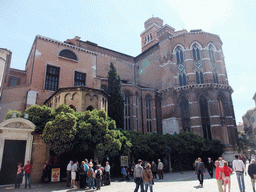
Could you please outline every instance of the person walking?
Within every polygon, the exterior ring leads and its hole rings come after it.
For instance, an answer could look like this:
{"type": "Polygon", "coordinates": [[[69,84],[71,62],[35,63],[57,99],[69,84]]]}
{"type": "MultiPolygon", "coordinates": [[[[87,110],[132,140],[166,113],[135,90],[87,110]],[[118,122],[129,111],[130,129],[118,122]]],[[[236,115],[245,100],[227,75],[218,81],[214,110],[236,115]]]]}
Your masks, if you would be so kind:
{"type": "Polygon", "coordinates": [[[195,174],[197,174],[197,177],[200,183],[199,186],[202,187],[203,187],[203,180],[205,172],[205,167],[203,162],[201,162],[201,158],[198,158],[198,161],[195,166],[195,174]]]}
{"type": "Polygon", "coordinates": [[[246,176],[246,174],[245,165],[242,160],[240,160],[238,155],[235,155],[235,159],[232,164],[232,165],[234,172],[236,172],[238,182],[239,186],[240,192],[244,192],[245,190],[244,176],[244,172],[246,176]]]}
{"type": "Polygon", "coordinates": [[[71,186],[71,173],[73,162],[74,161],[70,161],[68,165],[67,166],[67,170],[66,168],[67,172],[67,182],[66,186],[69,187],[71,186]]]}
{"type": "Polygon", "coordinates": [[[256,161],[254,158],[253,160],[252,158],[251,163],[248,167],[248,175],[250,176],[253,190],[253,192],[255,192],[255,186],[256,172],[256,161]]]}
{"type": "Polygon", "coordinates": [[[163,179],[163,170],[164,166],[160,159],[158,159],[158,169],[159,175],[159,179],[163,179]]]}
{"type": "Polygon", "coordinates": [[[223,192],[222,184],[222,180],[223,170],[219,165],[219,161],[217,159],[215,162],[216,171],[215,169],[215,177],[217,181],[217,184],[219,192],[223,192]]]}
{"type": "Polygon", "coordinates": [[[31,187],[31,174],[32,166],[30,161],[27,161],[27,163],[24,167],[25,173],[25,190],[27,187],[27,185],[30,189],[31,187]]]}
{"type": "Polygon", "coordinates": [[[134,192],[137,192],[140,186],[141,188],[141,192],[144,192],[143,179],[143,167],[141,166],[142,162],[139,158],[138,162],[139,163],[135,165],[134,172],[134,180],[136,184],[136,188],[135,188],[134,192]]]}
{"type": "Polygon", "coordinates": [[[226,186],[228,183],[228,192],[230,192],[230,188],[231,184],[230,174],[232,174],[232,172],[231,168],[228,167],[228,162],[224,161],[223,171],[224,175],[224,179],[223,177],[224,183],[224,192],[226,192],[226,186]]]}
{"type": "Polygon", "coordinates": [[[212,160],[210,159],[212,158],[208,158],[207,164],[207,168],[208,172],[211,177],[212,179],[213,177],[213,172],[214,164],[212,160]]]}
{"type": "Polygon", "coordinates": [[[145,169],[143,173],[143,182],[145,186],[145,192],[147,192],[149,185],[150,187],[150,192],[153,192],[153,175],[151,169],[151,165],[148,163],[145,167],[145,169]]]}

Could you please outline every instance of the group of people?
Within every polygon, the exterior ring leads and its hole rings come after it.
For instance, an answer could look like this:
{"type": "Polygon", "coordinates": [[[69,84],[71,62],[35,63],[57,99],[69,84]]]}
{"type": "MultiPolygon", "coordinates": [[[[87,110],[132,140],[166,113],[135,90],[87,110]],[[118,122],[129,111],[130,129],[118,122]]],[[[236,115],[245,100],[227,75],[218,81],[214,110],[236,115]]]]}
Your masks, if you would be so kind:
{"type": "Polygon", "coordinates": [[[22,163],[20,163],[17,165],[16,180],[15,185],[15,189],[20,188],[20,185],[22,181],[23,175],[24,177],[24,171],[25,173],[25,190],[27,187],[31,188],[31,174],[32,166],[30,161],[27,161],[27,164],[23,167],[22,168],[22,163]]]}
{"type": "MultiPolygon", "coordinates": [[[[232,163],[232,169],[228,166],[228,162],[223,160],[221,156],[219,159],[215,161],[215,163],[212,162],[211,158],[208,158],[208,161],[206,167],[204,164],[201,159],[202,158],[198,158],[195,163],[195,175],[196,173],[200,184],[199,185],[201,188],[203,185],[203,180],[205,172],[207,168],[210,175],[212,179],[213,175],[213,170],[214,166],[216,167],[215,172],[215,179],[216,179],[219,192],[226,192],[226,188],[230,192],[230,185],[231,183],[230,176],[234,171],[236,174],[237,178],[240,191],[240,192],[244,192],[245,190],[244,173],[246,176],[246,167],[244,162],[242,158],[244,156],[235,155],[235,159],[232,163]]],[[[253,191],[255,192],[256,167],[256,162],[255,158],[251,158],[251,162],[249,166],[248,167],[248,175],[250,176],[252,184],[253,191]]],[[[254,157],[256,156],[251,156],[254,157]]]]}
{"type": "Polygon", "coordinates": [[[158,159],[158,167],[152,160],[152,164],[148,163],[149,162],[144,162],[140,159],[139,159],[137,164],[133,167],[132,166],[134,181],[136,185],[134,192],[137,192],[141,187],[141,192],[147,192],[148,188],[150,188],[150,192],[153,192],[153,189],[154,179],[156,179],[156,174],[158,170],[159,175],[159,179],[163,179],[163,174],[164,166],[160,159],[158,159]],[[145,189],[144,187],[145,185],[145,189]]]}
{"type": "Polygon", "coordinates": [[[80,166],[79,167],[79,162],[77,160],[74,164],[71,160],[67,166],[67,187],[79,188],[78,187],[78,181],[80,181],[80,188],[82,189],[86,189],[88,185],[89,189],[93,188],[100,191],[100,187],[104,185],[110,185],[110,166],[108,160],[105,164],[105,167],[102,167],[100,163],[99,165],[98,159],[94,164],[92,158],[89,163],[87,158],[86,160],[82,161],[80,166]]]}

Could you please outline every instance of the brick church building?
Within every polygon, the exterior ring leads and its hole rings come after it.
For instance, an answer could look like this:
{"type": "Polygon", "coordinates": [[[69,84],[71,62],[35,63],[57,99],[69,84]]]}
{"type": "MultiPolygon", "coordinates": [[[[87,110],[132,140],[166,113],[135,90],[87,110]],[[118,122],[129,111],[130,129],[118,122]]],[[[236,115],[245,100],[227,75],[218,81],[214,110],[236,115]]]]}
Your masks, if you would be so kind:
{"type": "Polygon", "coordinates": [[[165,134],[185,131],[192,132],[205,138],[221,140],[226,147],[226,151],[234,151],[237,143],[237,131],[231,95],[233,91],[228,80],[220,36],[199,30],[183,30],[177,31],[172,27],[166,24],[160,18],[152,17],[144,23],[145,30],[140,34],[142,53],[135,57],[102,47],[90,41],[83,41],[77,36],[73,39],[68,39],[63,42],[41,36],[36,36],[27,60],[25,70],[10,68],[10,62],[6,63],[6,69],[3,75],[2,89],[0,104],[0,122],[4,121],[4,116],[9,109],[22,111],[35,104],[49,106],[53,109],[64,103],[79,111],[97,108],[107,110],[108,104],[108,96],[105,91],[107,87],[107,79],[110,63],[113,63],[122,81],[122,90],[125,96],[124,109],[124,129],[130,131],[139,131],[143,133],[157,132],[165,134]]]}

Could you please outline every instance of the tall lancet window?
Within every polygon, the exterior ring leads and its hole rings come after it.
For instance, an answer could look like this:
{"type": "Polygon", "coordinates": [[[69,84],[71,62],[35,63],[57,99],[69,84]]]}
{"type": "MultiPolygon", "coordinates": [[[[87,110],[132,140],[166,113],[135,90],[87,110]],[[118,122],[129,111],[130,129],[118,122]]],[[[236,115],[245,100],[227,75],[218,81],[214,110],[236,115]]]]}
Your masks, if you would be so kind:
{"type": "Polygon", "coordinates": [[[184,59],[183,52],[181,48],[182,47],[177,47],[176,50],[176,56],[177,64],[183,64],[184,63],[184,59]]]}
{"type": "Polygon", "coordinates": [[[147,128],[147,132],[152,132],[152,127],[151,112],[151,107],[152,103],[151,105],[152,100],[150,96],[148,95],[146,98],[146,116],[147,128]]]}
{"type": "Polygon", "coordinates": [[[201,113],[201,120],[203,132],[204,138],[206,138],[212,140],[211,132],[210,121],[210,117],[208,111],[208,103],[207,99],[203,96],[201,96],[199,100],[200,109],[201,113]]]}
{"type": "Polygon", "coordinates": [[[200,60],[201,59],[200,55],[200,51],[198,45],[196,44],[194,44],[192,49],[193,53],[193,60],[196,61],[200,60]]]}
{"type": "Polygon", "coordinates": [[[215,61],[215,58],[214,49],[213,45],[209,45],[209,56],[211,61],[215,61]]]}
{"type": "Polygon", "coordinates": [[[131,128],[130,110],[130,93],[126,92],[124,95],[125,98],[123,99],[125,99],[124,104],[124,130],[128,130],[128,132],[131,128]]]}
{"type": "Polygon", "coordinates": [[[182,119],[181,117],[182,123],[183,131],[189,132],[191,131],[190,126],[190,118],[189,103],[188,99],[186,97],[182,97],[180,105],[181,109],[181,113],[182,119]]]}

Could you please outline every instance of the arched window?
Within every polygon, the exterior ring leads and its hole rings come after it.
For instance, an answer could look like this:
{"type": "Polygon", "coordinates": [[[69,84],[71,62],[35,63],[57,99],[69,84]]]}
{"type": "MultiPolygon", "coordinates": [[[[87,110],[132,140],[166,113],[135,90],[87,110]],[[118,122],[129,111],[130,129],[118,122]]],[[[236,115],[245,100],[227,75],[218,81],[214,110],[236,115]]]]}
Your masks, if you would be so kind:
{"type": "Polygon", "coordinates": [[[219,95],[217,101],[218,99],[219,114],[220,118],[220,122],[223,126],[225,124],[226,114],[225,110],[226,110],[225,102],[225,98],[221,95],[219,95]]]}
{"type": "Polygon", "coordinates": [[[187,85],[186,74],[185,73],[181,73],[180,75],[179,73],[179,84],[180,86],[184,86],[187,85]]]}
{"type": "Polygon", "coordinates": [[[191,131],[190,126],[190,118],[189,103],[187,98],[186,97],[182,97],[180,105],[181,109],[181,116],[183,131],[191,132],[189,131],[191,131]]]}
{"type": "Polygon", "coordinates": [[[183,52],[181,48],[182,47],[177,47],[176,50],[176,54],[177,64],[182,64],[184,61],[183,52]]]}
{"type": "Polygon", "coordinates": [[[70,105],[69,107],[75,111],[76,111],[76,109],[74,105],[70,105]]]}
{"type": "Polygon", "coordinates": [[[218,75],[217,72],[211,72],[213,73],[213,77],[214,83],[218,83],[217,84],[219,83],[218,79],[218,75]]]}
{"type": "Polygon", "coordinates": [[[204,138],[206,138],[212,140],[210,124],[210,119],[208,111],[208,104],[207,99],[203,96],[201,96],[199,100],[200,109],[201,113],[201,120],[203,131],[204,138]]]}
{"type": "Polygon", "coordinates": [[[87,107],[86,110],[92,111],[94,109],[93,106],[91,106],[91,105],[87,107]]]}
{"type": "Polygon", "coordinates": [[[139,122],[138,115],[139,115],[138,108],[139,98],[137,94],[135,96],[135,131],[138,131],[139,126],[139,122]]]}
{"type": "Polygon", "coordinates": [[[77,58],[76,54],[69,50],[65,49],[66,50],[62,50],[59,54],[59,56],[74,60],[77,60],[77,58]]]}
{"type": "Polygon", "coordinates": [[[197,44],[194,44],[192,49],[193,51],[193,60],[196,61],[200,60],[200,52],[199,48],[197,44]]]}
{"type": "Polygon", "coordinates": [[[213,45],[210,45],[209,48],[209,56],[211,61],[215,61],[214,49],[213,45]]]}
{"type": "Polygon", "coordinates": [[[202,71],[196,71],[196,78],[197,84],[204,84],[204,77],[202,71]]]}
{"type": "Polygon", "coordinates": [[[130,93],[126,92],[124,95],[124,129],[126,130],[130,130],[131,123],[130,120],[130,93]]]}
{"type": "Polygon", "coordinates": [[[146,96],[146,114],[147,128],[147,132],[152,132],[152,128],[151,115],[151,98],[148,94],[148,96],[146,96]]]}

